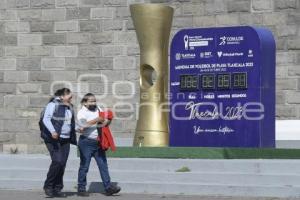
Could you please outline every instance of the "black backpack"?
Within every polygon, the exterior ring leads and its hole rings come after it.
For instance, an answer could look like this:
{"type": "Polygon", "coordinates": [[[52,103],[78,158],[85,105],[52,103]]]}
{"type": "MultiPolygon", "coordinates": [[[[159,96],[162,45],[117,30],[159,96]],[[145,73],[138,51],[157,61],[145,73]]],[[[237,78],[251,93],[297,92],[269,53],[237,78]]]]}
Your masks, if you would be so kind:
{"type": "Polygon", "coordinates": [[[41,132],[44,130],[45,126],[43,122],[43,119],[46,107],[44,107],[40,114],[39,125],[39,127],[41,132]]]}

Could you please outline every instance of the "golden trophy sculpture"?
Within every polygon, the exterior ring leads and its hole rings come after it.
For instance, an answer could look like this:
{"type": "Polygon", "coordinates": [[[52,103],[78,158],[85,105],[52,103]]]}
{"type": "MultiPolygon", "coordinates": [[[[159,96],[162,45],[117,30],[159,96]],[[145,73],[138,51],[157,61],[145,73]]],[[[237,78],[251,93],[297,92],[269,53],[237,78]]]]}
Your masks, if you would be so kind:
{"type": "Polygon", "coordinates": [[[134,142],[134,146],[160,147],[169,145],[168,113],[164,110],[167,106],[167,100],[166,95],[168,92],[168,75],[169,71],[168,62],[168,57],[169,39],[174,9],[168,6],[156,4],[132,4],[130,9],[140,48],[140,96],[139,119],[138,118],[134,142]]]}

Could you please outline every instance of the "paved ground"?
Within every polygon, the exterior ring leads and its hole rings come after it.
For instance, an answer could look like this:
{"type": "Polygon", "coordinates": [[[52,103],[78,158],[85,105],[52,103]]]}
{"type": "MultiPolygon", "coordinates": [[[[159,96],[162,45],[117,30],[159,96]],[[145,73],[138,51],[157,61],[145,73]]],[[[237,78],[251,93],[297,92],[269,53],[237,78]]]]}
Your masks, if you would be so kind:
{"type": "MultiPolygon", "coordinates": [[[[65,199],[80,200],[78,199],[98,200],[102,199],[104,200],[108,199],[119,200],[284,200],[282,199],[278,198],[257,198],[229,197],[210,197],[192,196],[170,195],[154,195],[132,194],[121,194],[117,196],[109,197],[99,194],[94,193],[89,197],[88,198],[84,197],[79,197],[73,192],[66,192],[67,196],[65,199]]],[[[41,191],[24,191],[4,190],[0,190],[0,199],[3,200],[44,200],[46,199],[44,193],[41,191]]],[[[288,200],[296,200],[296,198],[291,198],[288,200]]],[[[283,198],[286,200],[287,200],[287,198],[283,198]]]]}

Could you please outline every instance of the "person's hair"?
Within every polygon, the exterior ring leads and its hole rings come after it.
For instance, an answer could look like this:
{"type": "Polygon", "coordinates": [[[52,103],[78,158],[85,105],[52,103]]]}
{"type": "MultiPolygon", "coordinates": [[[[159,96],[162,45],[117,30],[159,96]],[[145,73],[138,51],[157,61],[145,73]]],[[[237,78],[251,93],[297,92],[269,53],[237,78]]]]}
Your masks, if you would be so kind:
{"type": "Polygon", "coordinates": [[[94,97],[96,96],[92,93],[88,93],[84,95],[81,101],[81,104],[83,104],[87,102],[90,97],[94,97]]]}
{"type": "Polygon", "coordinates": [[[50,102],[54,100],[55,98],[56,97],[66,95],[71,93],[71,90],[68,88],[63,88],[56,90],[56,92],[54,93],[54,97],[51,97],[49,101],[50,102]]]}

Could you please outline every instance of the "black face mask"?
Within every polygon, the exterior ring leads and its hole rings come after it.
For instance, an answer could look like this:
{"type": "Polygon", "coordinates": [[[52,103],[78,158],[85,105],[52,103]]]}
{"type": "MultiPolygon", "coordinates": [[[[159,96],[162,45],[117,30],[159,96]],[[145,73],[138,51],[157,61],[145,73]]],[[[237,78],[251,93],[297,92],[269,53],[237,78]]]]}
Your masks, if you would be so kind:
{"type": "Polygon", "coordinates": [[[98,108],[97,107],[96,105],[91,105],[87,106],[88,110],[93,111],[94,111],[98,108]]]}

